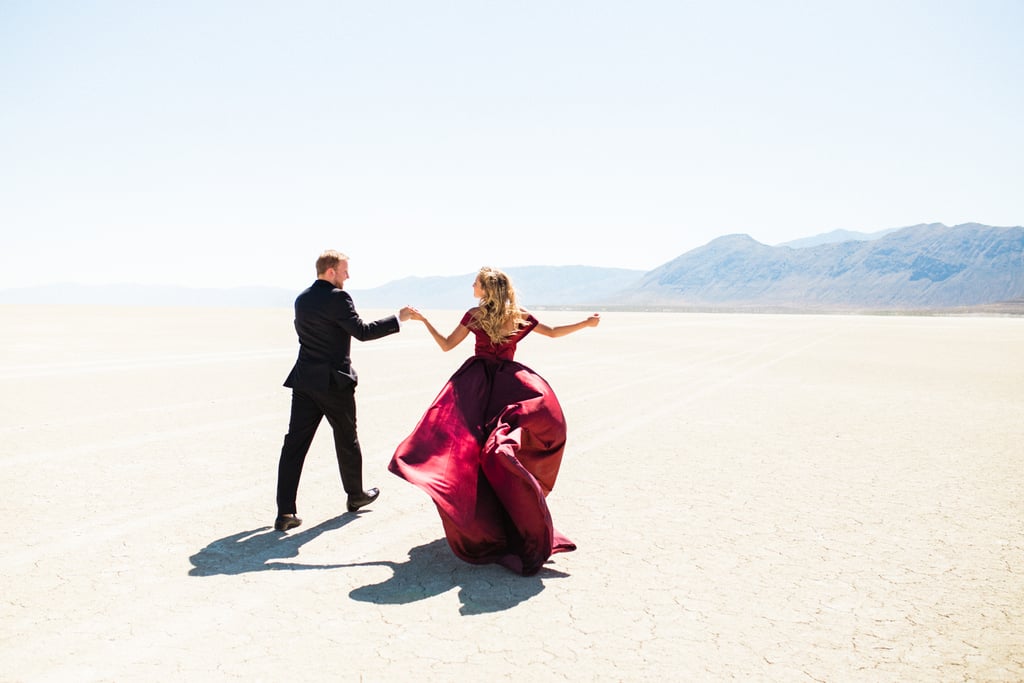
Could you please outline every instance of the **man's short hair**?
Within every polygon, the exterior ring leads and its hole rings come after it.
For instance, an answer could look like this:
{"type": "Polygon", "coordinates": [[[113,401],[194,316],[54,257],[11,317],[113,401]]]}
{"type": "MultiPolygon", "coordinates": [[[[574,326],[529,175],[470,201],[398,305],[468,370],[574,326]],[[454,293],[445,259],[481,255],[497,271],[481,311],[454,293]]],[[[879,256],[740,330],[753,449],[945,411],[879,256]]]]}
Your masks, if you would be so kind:
{"type": "Polygon", "coordinates": [[[328,269],[335,268],[342,261],[348,261],[348,256],[336,250],[325,250],[316,261],[316,271],[318,276],[324,274],[328,269]]]}

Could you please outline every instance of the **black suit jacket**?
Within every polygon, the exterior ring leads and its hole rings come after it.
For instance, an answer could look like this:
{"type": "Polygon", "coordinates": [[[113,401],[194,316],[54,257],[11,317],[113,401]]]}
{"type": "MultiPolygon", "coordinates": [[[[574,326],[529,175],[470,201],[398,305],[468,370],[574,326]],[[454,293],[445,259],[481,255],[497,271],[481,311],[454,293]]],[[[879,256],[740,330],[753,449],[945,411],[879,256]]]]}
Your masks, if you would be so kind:
{"type": "Polygon", "coordinates": [[[369,323],[363,322],[356,311],[350,294],[326,281],[319,279],[295,299],[295,324],[300,346],[297,360],[283,385],[294,389],[324,391],[333,386],[342,387],[354,386],[358,381],[357,373],[351,364],[350,351],[352,337],[364,342],[399,332],[398,318],[394,315],[369,323]]]}

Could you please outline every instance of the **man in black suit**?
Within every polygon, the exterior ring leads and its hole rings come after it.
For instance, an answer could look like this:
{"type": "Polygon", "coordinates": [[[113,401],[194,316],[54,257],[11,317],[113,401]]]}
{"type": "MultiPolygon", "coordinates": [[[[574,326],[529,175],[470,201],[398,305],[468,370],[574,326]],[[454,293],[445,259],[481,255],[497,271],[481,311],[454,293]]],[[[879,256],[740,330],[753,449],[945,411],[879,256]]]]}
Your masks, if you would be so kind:
{"type": "Polygon", "coordinates": [[[292,390],[290,419],[279,462],[277,490],[278,515],[275,521],[275,530],[286,531],[300,525],[302,520],[296,516],[296,496],[303,463],[322,418],[326,417],[333,430],[335,448],[343,486],[348,495],[347,508],[351,513],[374,501],[379,495],[379,489],[363,490],[361,451],[357,436],[354,392],[358,379],[350,359],[351,338],[367,341],[399,332],[399,320],[408,320],[412,309],[404,307],[397,314],[369,323],[362,322],[356,311],[350,294],[342,289],[348,277],[348,256],[333,250],[327,250],[316,261],[317,280],[295,299],[295,323],[300,345],[297,361],[283,384],[292,390]]]}

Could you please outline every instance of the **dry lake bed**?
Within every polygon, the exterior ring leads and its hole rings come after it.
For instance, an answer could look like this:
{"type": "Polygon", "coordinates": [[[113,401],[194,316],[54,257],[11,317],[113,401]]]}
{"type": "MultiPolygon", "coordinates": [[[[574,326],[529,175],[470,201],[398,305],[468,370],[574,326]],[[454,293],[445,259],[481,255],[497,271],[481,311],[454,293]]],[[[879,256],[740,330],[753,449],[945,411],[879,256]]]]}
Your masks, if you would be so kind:
{"type": "MultiPolygon", "coordinates": [[[[563,402],[570,436],[558,483],[549,499],[556,527],[579,545],[577,552],[556,555],[536,577],[523,578],[501,568],[465,565],[450,553],[436,512],[424,493],[385,471],[392,452],[472,346],[441,354],[419,323],[407,322],[398,336],[353,345],[366,484],[382,488],[381,500],[358,514],[347,514],[326,423],[313,443],[298,494],[303,526],[287,534],[272,531],[276,467],[291,396],[281,385],[297,352],[291,310],[14,306],[0,306],[0,511],[6,523],[0,546],[0,681],[661,681],[1024,681],[1024,318],[656,313],[604,312],[601,325],[558,340],[532,335],[520,344],[517,358],[547,378],[563,402]]],[[[579,320],[582,312],[539,311],[538,318],[552,325],[579,320]]],[[[432,311],[429,318],[447,333],[463,311],[432,311]]]]}

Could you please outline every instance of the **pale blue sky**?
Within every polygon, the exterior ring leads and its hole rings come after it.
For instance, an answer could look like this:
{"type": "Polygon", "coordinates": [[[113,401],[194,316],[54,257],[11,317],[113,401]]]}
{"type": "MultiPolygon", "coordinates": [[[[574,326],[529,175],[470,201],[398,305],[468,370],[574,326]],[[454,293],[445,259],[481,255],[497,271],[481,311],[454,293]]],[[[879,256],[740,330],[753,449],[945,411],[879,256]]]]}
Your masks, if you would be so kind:
{"type": "Polygon", "coordinates": [[[0,1],[0,288],[59,282],[304,287],[313,277],[312,263],[323,247],[350,254],[353,289],[372,287],[403,276],[471,273],[484,264],[500,266],[585,264],[649,270],[722,234],[745,233],[770,244],[842,228],[870,232],[924,222],[1024,224],[1024,0],[793,2],[578,1],[182,2],[0,1]]]}

